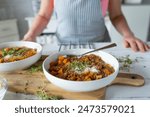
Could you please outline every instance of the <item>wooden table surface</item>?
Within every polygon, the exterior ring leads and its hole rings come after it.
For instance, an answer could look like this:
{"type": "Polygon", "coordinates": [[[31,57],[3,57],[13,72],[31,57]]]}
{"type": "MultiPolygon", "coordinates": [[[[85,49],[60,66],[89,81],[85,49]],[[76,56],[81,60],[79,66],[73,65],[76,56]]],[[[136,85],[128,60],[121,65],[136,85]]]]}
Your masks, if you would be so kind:
{"type": "MultiPolygon", "coordinates": [[[[133,63],[131,66],[129,73],[133,73],[141,75],[145,78],[145,85],[141,87],[136,87],[117,85],[111,86],[107,88],[106,95],[106,99],[109,100],[133,100],[150,99],[150,91],[149,93],[150,87],[150,52],[142,53],[138,52],[138,53],[133,52],[129,49],[126,49],[121,46],[123,45],[118,45],[117,47],[105,50],[107,52],[108,52],[117,57],[121,57],[123,56],[130,55],[130,58],[134,60],[134,59],[138,58],[138,62],[133,63]]],[[[32,99],[37,99],[37,97],[32,95],[28,95],[20,94],[13,93],[8,91],[5,96],[4,99],[13,100],[32,99]]],[[[48,55],[59,50],[59,48],[58,44],[54,43],[52,44],[48,44],[43,46],[43,53],[44,55],[48,55]]],[[[97,48],[108,44],[110,43],[95,43],[90,46],[93,48],[97,48]]],[[[69,44],[68,46],[62,46],[61,50],[67,49],[71,49],[70,48],[69,44]]],[[[84,46],[80,46],[84,48],[89,48],[89,45],[84,46]]],[[[128,72],[126,71],[119,71],[122,72],[128,72]]],[[[75,48],[75,46],[70,47],[73,48],[75,48]]]]}

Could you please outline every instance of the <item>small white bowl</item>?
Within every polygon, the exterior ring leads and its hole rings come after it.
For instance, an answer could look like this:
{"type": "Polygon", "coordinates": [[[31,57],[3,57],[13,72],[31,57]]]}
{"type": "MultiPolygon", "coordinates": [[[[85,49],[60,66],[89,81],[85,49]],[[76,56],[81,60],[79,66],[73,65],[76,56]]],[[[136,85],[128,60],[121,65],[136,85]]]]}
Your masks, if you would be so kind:
{"type": "Polygon", "coordinates": [[[1,101],[4,97],[6,93],[7,89],[8,88],[6,79],[2,78],[0,78],[0,99],[1,101]]]}
{"type": "Polygon", "coordinates": [[[101,57],[104,61],[114,67],[115,71],[115,72],[107,77],[98,80],[88,81],[72,81],[66,80],[59,78],[56,77],[52,75],[48,72],[50,62],[55,61],[59,57],[57,56],[64,55],[68,55],[70,54],[79,55],[88,51],[90,51],[90,49],[73,49],[75,50],[70,50],[58,52],[51,55],[47,57],[43,63],[43,70],[46,77],[50,82],[59,87],[65,90],[75,92],[86,92],[96,90],[104,87],[110,84],[116,77],[118,73],[119,69],[119,64],[116,58],[109,54],[105,52],[102,51],[91,53],[94,54],[101,57]]]}
{"type": "Polygon", "coordinates": [[[35,49],[37,49],[37,53],[34,55],[25,59],[17,61],[6,63],[0,63],[0,72],[10,72],[18,70],[21,70],[27,68],[38,61],[40,59],[42,52],[42,46],[39,44],[34,42],[20,41],[13,41],[15,42],[10,42],[2,43],[0,44],[0,48],[10,47],[14,47],[18,46],[16,47],[21,47],[23,46],[35,49]]]}

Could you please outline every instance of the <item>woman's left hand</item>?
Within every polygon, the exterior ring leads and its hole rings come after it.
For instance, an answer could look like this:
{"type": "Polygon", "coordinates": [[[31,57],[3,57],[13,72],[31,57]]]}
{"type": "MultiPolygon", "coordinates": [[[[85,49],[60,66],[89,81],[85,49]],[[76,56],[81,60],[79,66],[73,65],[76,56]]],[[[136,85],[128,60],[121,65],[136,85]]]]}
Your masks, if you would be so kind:
{"type": "Polygon", "coordinates": [[[126,48],[130,48],[134,51],[136,52],[140,51],[141,52],[145,52],[149,50],[150,50],[150,46],[145,43],[141,40],[135,37],[136,36],[131,36],[129,37],[124,37],[124,45],[126,48]]]}

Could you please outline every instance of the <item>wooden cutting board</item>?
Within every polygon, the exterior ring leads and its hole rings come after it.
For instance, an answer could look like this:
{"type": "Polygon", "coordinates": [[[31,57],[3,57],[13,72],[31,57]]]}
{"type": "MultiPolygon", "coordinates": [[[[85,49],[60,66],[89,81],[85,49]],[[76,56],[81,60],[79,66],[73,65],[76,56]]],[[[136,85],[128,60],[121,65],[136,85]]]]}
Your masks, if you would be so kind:
{"type": "MultiPolygon", "coordinates": [[[[8,90],[11,91],[20,93],[31,94],[37,94],[37,91],[44,90],[49,96],[53,95],[60,96],[66,99],[85,100],[92,100],[105,99],[105,97],[106,87],[95,91],[89,92],[83,92],[79,93],[71,92],[66,91],[50,83],[45,77],[42,71],[40,71],[32,73],[27,69],[27,70],[18,71],[10,73],[0,73],[0,76],[6,78],[8,82],[8,90]]],[[[114,84],[121,85],[140,86],[144,85],[144,79],[142,76],[134,74],[120,73],[119,73],[117,77],[112,83],[111,85],[116,85],[114,84]]],[[[45,57],[35,64],[41,64],[41,63],[45,57]]]]}

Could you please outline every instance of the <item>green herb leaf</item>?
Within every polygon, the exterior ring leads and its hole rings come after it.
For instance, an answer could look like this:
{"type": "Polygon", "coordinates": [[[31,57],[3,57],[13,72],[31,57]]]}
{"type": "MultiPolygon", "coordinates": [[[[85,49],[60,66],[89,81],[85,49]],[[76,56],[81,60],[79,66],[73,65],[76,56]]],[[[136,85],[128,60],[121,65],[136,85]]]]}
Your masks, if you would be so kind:
{"type": "Polygon", "coordinates": [[[126,55],[128,56],[117,57],[119,58],[116,57],[119,62],[121,65],[120,66],[120,70],[124,70],[129,72],[132,64],[136,62],[138,62],[139,59],[142,59],[142,57],[138,58],[137,56],[135,59],[131,59],[130,56],[131,55],[126,55]]]}
{"type": "Polygon", "coordinates": [[[3,57],[7,55],[7,51],[6,53],[5,49],[2,49],[2,55],[3,57]]]}
{"type": "Polygon", "coordinates": [[[12,50],[9,50],[7,54],[12,55],[17,51],[14,49],[10,49],[12,50]]]}
{"type": "Polygon", "coordinates": [[[56,96],[54,95],[48,96],[48,94],[43,90],[39,91],[37,91],[37,95],[40,99],[45,100],[59,100],[64,99],[60,96],[56,96]]]}
{"type": "Polygon", "coordinates": [[[23,48],[19,50],[16,52],[16,55],[20,55],[28,50],[28,48],[23,48]]]}
{"type": "Polygon", "coordinates": [[[89,63],[87,62],[73,61],[73,62],[69,64],[69,68],[75,71],[80,71],[81,72],[85,70],[85,67],[86,69],[89,65],[89,63]]]}
{"type": "Polygon", "coordinates": [[[33,65],[35,66],[31,66],[28,70],[32,73],[40,71],[44,71],[42,69],[42,65],[33,65]]]}

